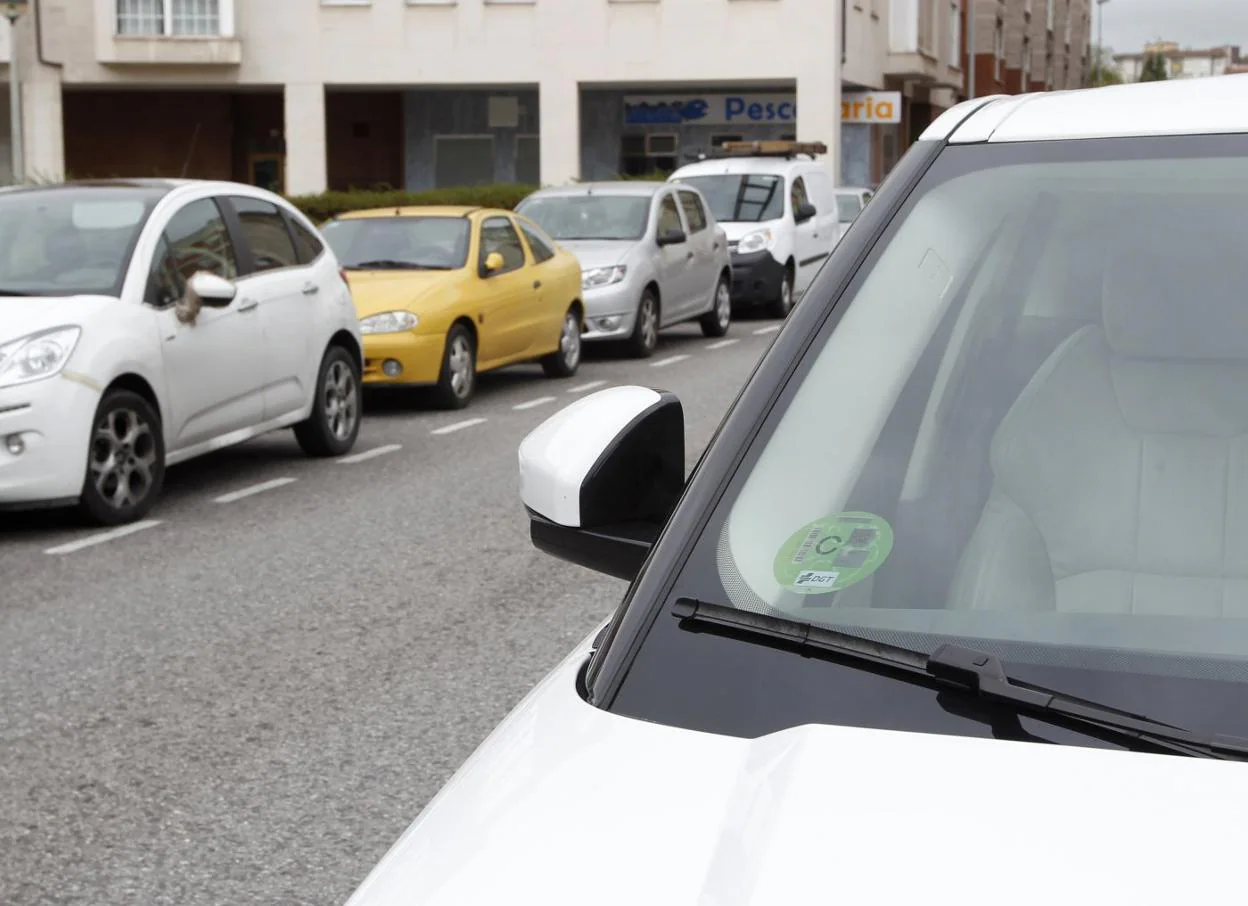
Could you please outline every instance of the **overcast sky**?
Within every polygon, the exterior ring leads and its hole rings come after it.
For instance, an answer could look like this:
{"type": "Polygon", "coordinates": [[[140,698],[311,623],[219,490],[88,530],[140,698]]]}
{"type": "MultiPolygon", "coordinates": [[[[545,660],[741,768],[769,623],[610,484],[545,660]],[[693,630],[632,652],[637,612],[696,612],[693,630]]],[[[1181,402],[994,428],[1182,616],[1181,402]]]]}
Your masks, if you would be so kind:
{"type": "Polygon", "coordinates": [[[1110,0],[1098,9],[1093,6],[1092,43],[1096,41],[1097,15],[1103,15],[1103,37],[1105,45],[1117,52],[1139,51],[1145,42],[1159,38],[1177,42],[1182,46],[1201,48],[1237,43],[1248,54],[1248,0],[1110,0]]]}

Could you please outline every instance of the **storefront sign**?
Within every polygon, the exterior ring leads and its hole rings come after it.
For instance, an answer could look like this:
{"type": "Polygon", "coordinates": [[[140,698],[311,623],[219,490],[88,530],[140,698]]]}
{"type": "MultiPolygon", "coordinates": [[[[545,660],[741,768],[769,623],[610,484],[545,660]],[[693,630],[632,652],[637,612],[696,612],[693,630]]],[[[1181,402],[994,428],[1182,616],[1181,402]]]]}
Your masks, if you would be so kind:
{"type": "MultiPolygon", "coordinates": [[[[795,94],[632,95],[624,98],[624,125],[636,126],[701,124],[716,126],[750,124],[796,124],[797,115],[795,94]]],[[[902,94],[896,91],[856,91],[842,93],[842,123],[901,123],[902,94]]]]}
{"type": "Polygon", "coordinates": [[[901,123],[902,92],[894,91],[865,91],[863,92],[843,92],[842,97],[842,122],[860,124],[882,124],[901,123]]]}
{"type": "Polygon", "coordinates": [[[713,95],[625,96],[624,101],[624,121],[626,125],[675,125],[690,124],[713,125],[760,124],[770,123],[791,124],[796,123],[796,107],[794,94],[726,94],[713,95]]]}

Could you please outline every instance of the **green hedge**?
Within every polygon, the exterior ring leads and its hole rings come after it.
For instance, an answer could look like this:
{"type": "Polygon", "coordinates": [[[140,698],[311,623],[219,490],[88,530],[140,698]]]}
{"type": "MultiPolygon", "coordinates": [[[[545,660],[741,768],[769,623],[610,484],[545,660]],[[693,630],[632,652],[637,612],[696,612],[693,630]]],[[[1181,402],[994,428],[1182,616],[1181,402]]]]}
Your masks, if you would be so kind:
{"type": "Polygon", "coordinates": [[[492,185],[455,187],[416,192],[397,190],[364,190],[332,191],[314,195],[289,197],[290,201],[317,224],[347,211],[417,205],[470,205],[511,210],[524,198],[539,187],[521,184],[490,184],[492,185]]]}

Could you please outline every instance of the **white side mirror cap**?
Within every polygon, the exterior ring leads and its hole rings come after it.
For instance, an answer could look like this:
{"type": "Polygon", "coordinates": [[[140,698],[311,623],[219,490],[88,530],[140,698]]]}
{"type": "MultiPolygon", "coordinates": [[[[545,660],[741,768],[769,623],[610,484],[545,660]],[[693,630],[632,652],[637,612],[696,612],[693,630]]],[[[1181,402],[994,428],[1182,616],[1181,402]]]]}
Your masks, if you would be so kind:
{"type": "Polygon", "coordinates": [[[580,399],[544,421],[523,440],[519,449],[520,496],[527,509],[546,520],[570,528],[583,528],[666,516],[662,507],[670,506],[684,487],[683,409],[674,394],[636,386],[622,386],[603,390],[580,399]]]}

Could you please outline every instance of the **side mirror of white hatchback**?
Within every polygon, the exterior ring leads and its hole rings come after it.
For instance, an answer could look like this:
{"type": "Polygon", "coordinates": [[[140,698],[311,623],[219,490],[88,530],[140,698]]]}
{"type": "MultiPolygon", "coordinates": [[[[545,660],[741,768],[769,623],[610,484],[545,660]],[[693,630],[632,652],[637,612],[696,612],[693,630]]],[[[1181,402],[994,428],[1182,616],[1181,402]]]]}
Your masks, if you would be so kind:
{"type": "Polygon", "coordinates": [[[628,581],[634,579],[684,490],[685,478],[684,410],[675,394],[636,386],[622,386],[599,391],[573,403],[544,421],[523,440],[519,449],[520,494],[530,518],[531,539],[538,549],[564,560],[628,581]]]}
{"type": "Polygon", "coordinates": [[[204,307],[223,308],[228,306],[236,296],[237,288],[232,282],[208,271],[197,271],[188,282],[188,295],[193,294],[204,307]]]}

